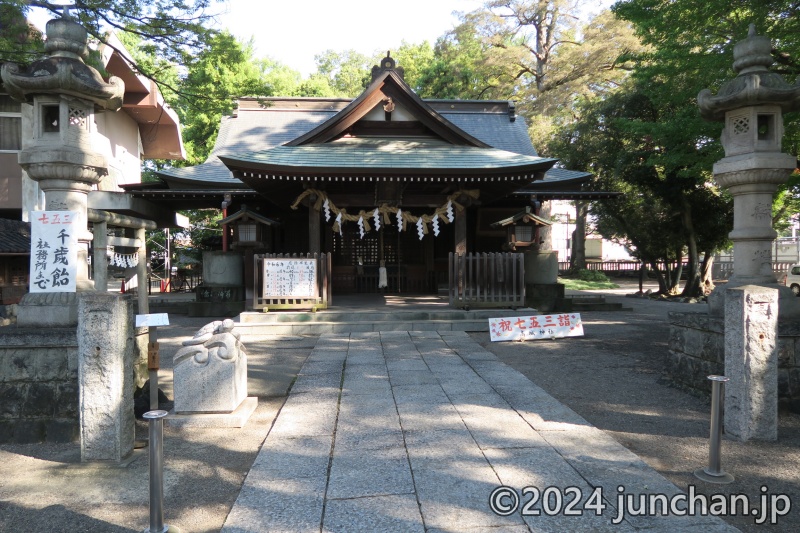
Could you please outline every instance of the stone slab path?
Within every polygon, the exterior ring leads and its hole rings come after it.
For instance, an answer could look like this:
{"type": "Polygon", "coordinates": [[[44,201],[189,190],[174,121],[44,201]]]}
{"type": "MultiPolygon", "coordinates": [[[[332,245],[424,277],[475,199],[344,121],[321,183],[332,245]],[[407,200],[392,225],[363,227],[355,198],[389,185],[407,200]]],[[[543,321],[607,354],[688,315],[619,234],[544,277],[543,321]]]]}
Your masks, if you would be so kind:
{"type": "Polygon", "coordinates": [[[305,363],[248,476],[222,531],[229,533],[260,532],[484,532],[503,533],[537,531],[737,531],[714,516],[681,516],[648,511],[648,506],[676,502],[677,515],[686,508],[685,495],[643,461],[494,356],[462,332],[378,332],[322,335],[305,363]]]}

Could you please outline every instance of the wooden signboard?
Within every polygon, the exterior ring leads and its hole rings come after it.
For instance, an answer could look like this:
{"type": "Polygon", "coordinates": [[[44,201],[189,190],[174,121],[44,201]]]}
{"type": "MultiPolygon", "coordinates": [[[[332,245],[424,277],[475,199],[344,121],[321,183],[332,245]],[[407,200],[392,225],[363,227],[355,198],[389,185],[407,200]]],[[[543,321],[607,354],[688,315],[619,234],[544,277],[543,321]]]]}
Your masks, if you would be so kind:
{"type": "Polygon", "coordinates": [[[318,297],[317,272],[317,259],[283,258],[271,258],[263,260],[263,298],[267,299],[278,298],[314,298],[318,297]]]}
{"type": "Polygon", "coordinates": [[[318,310],[327,308],[330,301],[330,286],[329,282],[330,256],[326,254],[315,256],[280,256],[254,255],[256,271],[260,274],[255,281],[253,308],[265,311],[273,310],[304,309],[318,310]]]}

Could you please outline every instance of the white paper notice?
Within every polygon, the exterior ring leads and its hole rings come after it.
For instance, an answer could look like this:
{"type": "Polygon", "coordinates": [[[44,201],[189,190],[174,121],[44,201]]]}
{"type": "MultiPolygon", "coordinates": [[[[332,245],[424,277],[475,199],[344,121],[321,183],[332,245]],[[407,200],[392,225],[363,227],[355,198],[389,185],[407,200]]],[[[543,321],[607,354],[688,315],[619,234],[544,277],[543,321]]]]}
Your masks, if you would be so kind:
{"type": "Polygon", "coordinates": [[[30,282],[30,292],[76,292],[78,245],[78,235],[73,223],[80,214],[76,211],[30,211],[31,229],[30,282]]]}
{"type": "Polygon", "coordinates": [[[498,318],[489,318],[490,336],[492,341],[507,341],[537,339],[546,339],[581,336],[584,334],[580,314],[576,313],[498,318]]]}

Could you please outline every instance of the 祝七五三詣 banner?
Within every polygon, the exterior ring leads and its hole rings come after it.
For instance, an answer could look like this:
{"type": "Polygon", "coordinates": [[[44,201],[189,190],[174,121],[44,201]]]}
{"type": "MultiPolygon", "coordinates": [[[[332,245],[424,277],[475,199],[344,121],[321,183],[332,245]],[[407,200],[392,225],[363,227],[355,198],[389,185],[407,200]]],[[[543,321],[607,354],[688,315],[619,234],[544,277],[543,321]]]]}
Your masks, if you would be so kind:
{"type": "Polygon", "coordinates": [[[489,318],[490,335],[491,341],[507,341],[537,339],[546,339],[581,336],[584,334],[580,313],[562,313],[545,315],[493,318],[489,318]]]}
{"type": "Polygon", "coordinates": [[[30,292],[76,292],[77,264],[79,242],[75,222],[80,213],[71,211],[31,211],[30,292]]]}

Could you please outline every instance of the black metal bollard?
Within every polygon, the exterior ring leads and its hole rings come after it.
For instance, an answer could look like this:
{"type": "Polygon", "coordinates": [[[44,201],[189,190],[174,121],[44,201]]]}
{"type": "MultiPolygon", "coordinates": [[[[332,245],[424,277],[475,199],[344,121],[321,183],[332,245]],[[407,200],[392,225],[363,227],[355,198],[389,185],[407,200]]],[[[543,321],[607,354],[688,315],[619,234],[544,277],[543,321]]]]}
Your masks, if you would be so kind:
{"type": "Polygon", "coordinates": [[[179,532],[177,528],[165,525],[163,515],[163,418],[167,416],[169,412],[162,410],[153,410],[145,413],[142,417],[149,421],[149,458],[150,516],[149,526],[143,533],[156,533],[179,532]]]}
{"type": "Polygon", "coordinates": [[[696,470],[694,473],[697,478],[710,483],[721,484],[727,484],[734,481],[734,476],[723,471],[721,467],[721,443],[724,402],[724,384],[730,379],[724,376],[711,375],[707,377],[712,383],[711,413],[709,455],[708,467],[696,470]]]}

